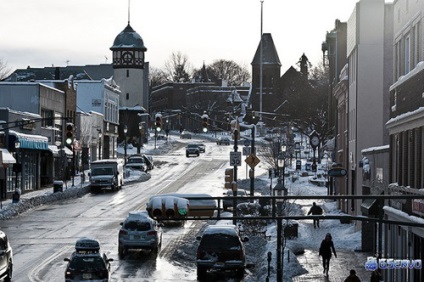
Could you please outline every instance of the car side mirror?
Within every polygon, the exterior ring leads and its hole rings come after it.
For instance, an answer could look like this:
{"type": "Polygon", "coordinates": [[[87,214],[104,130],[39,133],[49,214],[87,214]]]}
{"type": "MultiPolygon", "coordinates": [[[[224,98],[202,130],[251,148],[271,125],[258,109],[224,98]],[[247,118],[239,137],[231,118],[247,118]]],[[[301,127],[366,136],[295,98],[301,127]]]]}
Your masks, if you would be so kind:
{"type": "Polygon", "coordinates": [[[68,258],[64,258],[64,261],[70,262],[70,259],[68,258]]]}
{"type": "Polygon", "coordinates": [[[120,222],[120,225],[123,226],[123,222],[120,222]]]}
{"type": "Polygon", "coordinates": [[[201,236],[197,236],[196,239],[198,241],[202,240],[201,239],[201,236]]]}

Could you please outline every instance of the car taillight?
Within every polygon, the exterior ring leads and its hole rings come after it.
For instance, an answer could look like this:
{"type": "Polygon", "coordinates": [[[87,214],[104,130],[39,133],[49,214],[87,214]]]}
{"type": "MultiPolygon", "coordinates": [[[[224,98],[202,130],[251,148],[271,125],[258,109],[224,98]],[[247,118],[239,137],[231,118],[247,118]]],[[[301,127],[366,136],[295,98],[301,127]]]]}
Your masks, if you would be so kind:
{"type": "Polygon", "coordinates": [[[122,229],[119,231],[119,235],[128,235],[128,232],[126,230],[122,229]]]}
{"type": "Polygon", "coordinates": [[[156,236],[157,235],[157,231],[150,231],[146,233],[148,234],[146,235],[151,236],[156,236]]]}
{"type": "Polygon", "coordinates": [[[201,250],[197,250],[197,259],[201,259],[205,256],[205,252],[201,250]]]}

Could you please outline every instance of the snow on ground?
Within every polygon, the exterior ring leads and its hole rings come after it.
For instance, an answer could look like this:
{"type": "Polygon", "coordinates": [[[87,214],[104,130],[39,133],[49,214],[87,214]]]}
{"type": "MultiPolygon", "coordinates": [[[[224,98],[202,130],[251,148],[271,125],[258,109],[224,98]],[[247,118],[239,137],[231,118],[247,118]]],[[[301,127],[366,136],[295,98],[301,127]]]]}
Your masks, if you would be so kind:
{"type": "MultiPolygon", "coordinates": [[[[290,278],[306,272],[297,261],[294,253],[298,254],[307,249],[317,250],[326,233],[331,232],[336,249],[342,249],[351,250],[360,249],[361,232],[355,232],[354,224],[340,224],[340,220],[322,220],[319,229],[313,229],[312,220],[297,221],[299,226],[298,230],[299,238],[288,240],[284,253],[284,281],[290,281],[290,278]],[[287,251],[290,251],[290,262],[288,262],[287,251]]],[[[36,206],[66,198],[77,197],[85,194],[88,188],[87,181],[81,186],[81,176],[76,176],[74,180],[74,187],[69,180],[62,193],[53,193],[53,189],[45,189],[24,194],[18,203],[14,203],[10,200],[1,202],[0,219],[9,219],[27,211],[36,206]]],[[[267,240],[259,237],[251,238],[246,244],[248,260],[256,264],[254,269],[248,270],[244,281],[265,281],[268,273],[267,253],[272,252],[271,277],[275,277],[276,242],[277,238],[276,223],[271,221],[267,227],[267,234],[271,238],[267,240]]],[[[326,187],[317,186],[310,183],[310,176],[303,177],[299,176],[293,183],[290,177],[286,179],[286,187],[290,195],[327,195],[326,187]]],[[[155,147],[153,142],[148,142],[140,152],[154,156],[162,154],[182,146],[178,142],[171,138],[167,141],[159,140],[155,147]]],[[[255,185],[255,191],[259,191],[264,195],[269,195],[270,185],[267,169],[262,169],[256,174],[255,185]]],[[[293,212],[297,214],[306,214],[312,204],[313,200],[298,200],[293,203],[293,212]]],[[[191,241],[182,247],[178,256],[193,259],[196,252],[195,244],[191,241]]],[[[341,214],[335,202],[329,202],[315,201],[322,206],[326,214],[341,214]]],[[[143,172],[131,171],[125,182],[146,180],[151,176],[143,172]]],[[[239,188],[249,189],[250,181],[242,180],[238,182],[239,188]]],[[[200,193],[214,194],[206,186],[200,193]]],[[[126,150],[128,155],[136,153],[136,148],[126,150]]],[[[123,147],[118,147],[118,154],[124,155],[123,147]]],[[[233,224],[230,220],[220,223],[233,224]]],[[[276,184],[275,178],[271,186],[276,184]]],[[[207,139],[214,140],[209,135],[207,139]]]]}

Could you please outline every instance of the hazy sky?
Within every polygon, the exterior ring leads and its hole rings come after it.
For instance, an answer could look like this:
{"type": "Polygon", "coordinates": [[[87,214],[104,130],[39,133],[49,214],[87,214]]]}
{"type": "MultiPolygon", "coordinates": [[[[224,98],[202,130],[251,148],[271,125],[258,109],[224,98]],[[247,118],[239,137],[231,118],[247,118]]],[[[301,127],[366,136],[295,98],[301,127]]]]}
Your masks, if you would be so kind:
{"type": "MultiPolygon", "coordinates": [[[[71,1],[53,0],[0,0],[0,57],[12,70],[17,68],[76,65],[110,63],[112,55],[110,49],[116,36],[126,27],[128,19],[128,0],[75,0],[71,1]]],[[[130,24],[141,35],[147,48],[146,59],[153,67],[162,68],[173,52],[180,52],[186,55],[193,67],[200,68],[204,62],[209,64],[218,59],[232,60],[251,69],[250,64],[260,41],[261,19],[261,0],[130,0],[130,24]]],[[[282,65],[282,72],[295,65],[304,52],[312,63],[316,67],[322,60],[321,44],[325,39],[326,33],[335,27],[335,20],[347,21],[358,0],[264,0],[263,5],[263,32],[272,34],[282,65]]]]}

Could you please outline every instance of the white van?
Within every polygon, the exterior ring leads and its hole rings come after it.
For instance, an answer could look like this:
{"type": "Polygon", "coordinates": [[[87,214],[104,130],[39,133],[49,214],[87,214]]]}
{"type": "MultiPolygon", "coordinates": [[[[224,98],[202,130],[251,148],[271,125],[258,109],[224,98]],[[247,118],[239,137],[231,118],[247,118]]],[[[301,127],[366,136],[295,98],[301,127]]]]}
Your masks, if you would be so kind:
{"type": "Polygon", "coordinates": [[[89,174],[90,178],[90,182],[91,192],[95,193],[100,191],[103,189],[109,188],[113,191],[121,189],[124,184],[124,159],[104,159],[102,160],[98,160],[91,163],[91,171],[89,174]]]}

